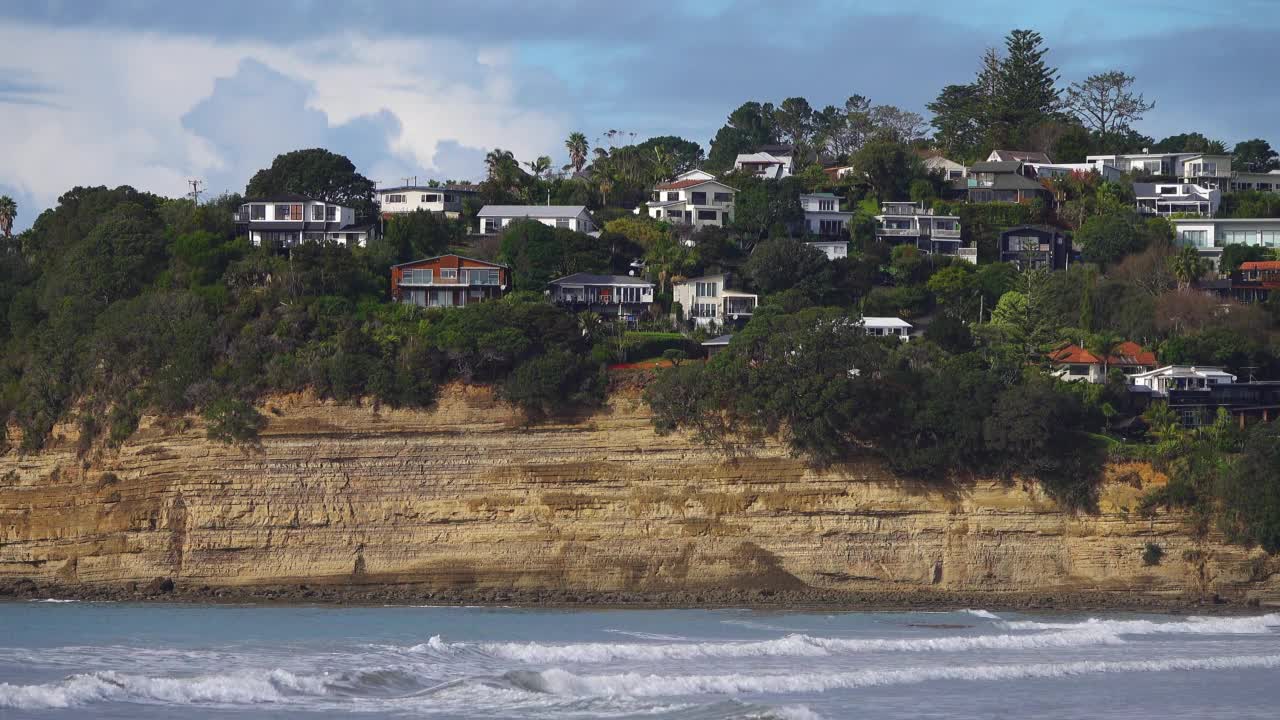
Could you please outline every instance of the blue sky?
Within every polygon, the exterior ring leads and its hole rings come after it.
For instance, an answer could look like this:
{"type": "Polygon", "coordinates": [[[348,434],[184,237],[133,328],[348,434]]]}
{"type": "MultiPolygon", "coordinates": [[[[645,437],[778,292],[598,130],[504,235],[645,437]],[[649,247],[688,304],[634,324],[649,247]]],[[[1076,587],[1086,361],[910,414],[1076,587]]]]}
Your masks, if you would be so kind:
{"type": "Polygon", "coordinates": [[[943,85],[970,81],[982,51],[1017,26],[1042,32],[1064,83],[1115,67],[1136,75],[1138,88],[1158,104],[1137,129],[1155,137],[1194,130],[1230,142],[1261,136],[1280,143],[1280,94],[1274,91],[1274,33],[1280,29],[1280,0],[1015,2],[980,0],[945,4],[920,0],[785,3],[762,0],[706,0],[695,3],[417,1],[226,0],[196,4],[163,0],[0,1],[0,191],[19,199],[21,228],[74,184],[124,184],[172,196],[184,192],[187,178],[201,178],[211,191],[241,190],[250,175],[280,152],[321,145],[350,156],[365,174],[386,184],[406,177],[477,178],[486,150],[508,148],[524,161],[545,153],[564,163],[563,137],[577,129],[593,140],[613,128],[640,139],[657,134],[677,134],[705,145],[730,111],[744,100],[774,101],[800,94],[816,106],[838,104],[854,93],[921,112],[943,85]]]}

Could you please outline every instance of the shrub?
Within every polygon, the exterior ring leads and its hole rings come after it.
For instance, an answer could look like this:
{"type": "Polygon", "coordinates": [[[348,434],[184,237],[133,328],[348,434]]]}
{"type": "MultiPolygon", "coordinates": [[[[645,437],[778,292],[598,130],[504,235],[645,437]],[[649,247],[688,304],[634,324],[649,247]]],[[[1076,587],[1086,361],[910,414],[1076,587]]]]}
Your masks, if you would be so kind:
{"type": "Polygon", "coordinates": [[[1145,544],[1142,554],[1142,558],[1144,566],[1154,566],[1159,565],[1165,554],[1165,552],[1160,545],[1149,542],[1145,544]]]}
{"type": "Polygon", "coordinates": [[[623,337],[622,347],[623,361],[639,360],[660,357],[670,350],[678,350],[684,352],[687,357],[701,357],[703,353],[700,344],[678,333],[648,332],[626,332],[623,337]]]}
{"type": "Polygon", "coordinates": [[[210,439],[226,444],[244,444],[253,442],[258,436],[260,429],[266,425],[266,419],[249,403],[236,399],[224,398],[216,401],[204,410],[203,416],[208,424],[207,435],[210,439]]]}

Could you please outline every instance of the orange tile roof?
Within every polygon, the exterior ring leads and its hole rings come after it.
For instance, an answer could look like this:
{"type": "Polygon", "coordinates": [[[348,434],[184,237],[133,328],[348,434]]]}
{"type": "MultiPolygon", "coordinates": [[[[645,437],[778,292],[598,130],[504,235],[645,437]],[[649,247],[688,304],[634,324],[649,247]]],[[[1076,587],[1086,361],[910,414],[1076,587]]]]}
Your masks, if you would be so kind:
{"type": "Polygon", "coordinates": [[[1280,270],[1280,261],[1248,261],[1241,263],[1240,270],[1280,270]]]}
{"type": "Polygon", "coordinates": [[[669,183],[658,184],[655,189],[664,190],[674,190],[686,188],[714,181],[711,180],[690,179],[669,183]]]}
{"type": "MultiPolygon", "coordinates": [[[[1107,361],[1107,365],[1136,365],[1153,367],[1159,364],[1154,353],[1143,349],[1140,345],[1131,341],[1125,341],[1116,346],[1112,354],[1107,361]]],[[[1093,353],[1075,344],[1071,344],[1050,354],[1050,360],[1055,363],[1064,364],[1103,364],[1103,360],[1093,353]]]]}

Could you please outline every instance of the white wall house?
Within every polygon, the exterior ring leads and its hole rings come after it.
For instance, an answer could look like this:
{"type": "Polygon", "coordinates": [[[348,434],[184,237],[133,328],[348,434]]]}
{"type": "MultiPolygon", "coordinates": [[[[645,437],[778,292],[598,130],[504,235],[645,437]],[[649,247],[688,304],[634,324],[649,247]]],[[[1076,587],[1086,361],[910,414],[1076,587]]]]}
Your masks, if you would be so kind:
{"type": "Polygon", "coordinates": [[[827,256],[829,260],[834,260],[848,257],[848,242],[843,239],[824,239],[826,240],[811,241],[804,243],[822,252],[827,256]]]}
{"type": "Polygon", "coordinates": [[[675,177],[671,182],[677,182],[687,180],[715,180],[716,176],[706,171],[696,168],[683,172],[675,177]]]}
{"type": "Polygon", "coordinates": [[[967,177],[968,171],[967,167],[957,162],[951,160],[940,155],[933,155],[923,159],[924,166],[930,172],[936,172],[942,174],[946,180],[956,180],[967,177]]]}
{"type": "Polygon", "coordinates": [[[896,337],[903,341],[909,340],[911,331],[913,326],[901,318],[889,317],[864,316],[860,323],[868,336],[879,337],[896,337]]]}
{"type": "Polygon", "coordinates": [[[1203,258],[1216,269],[1224,247],[1231,244],[1249,245],[1270,248],[1280,248],[1280,218],[1174,218],[1169,221],[1174,225],[1176,242],[1181,245],[1195,247],[1203,258]]]}
{"type": "Polygon", "coordinates": [[[1024,164],[1024,168],[1029,169],[1029,174],[1037,178],[1052,178],[1070,175],[1077,172],[1086,173],[1094,172],[1100,174],[1104,180],[1114,181],[1119,179],[1123,173],[1114,167],[1105,163],[1037,163],[1029,162],[1024,164]]]}
{"type": "Polygon", "coordinates": [[[1200,153],[1139,153],[1133,154],[1088,155],[1085,161],[1099,168],[1109,164],[1121,173],[1134,173],[1146,175],[1159,175],[1177,178],[1179,182],[1195,183],[1203,187],[1221,189],[1229,187],[1232,176],[1231,155],[1215,155],[1200,153]]]}
{"type": "Polygon", "coordinates": [[[462,212],[464,200],[478,195],[478,189],[473,187],[443,186],[432,187],[415,185],[379,189],[377,193],[381,214],[390,215],[413,212],[417,210],[440,213],[455,218],[462,212]]]}
{"type": "Polygon", "coordinates": [[[657,185],[653,190],[652,199],[636,210],[637,214],[643,210],[649,217],[667,222],[691,225],[695,227],[729,225],[733,218],[735,189],[718,181],[690,178],[657,185]]]}
{"type": "Polygon", "coordinates": [[[294,194],[282,194],[268,198],[250,200],[241,205],[234,218],[239,230],[247,234],[252,245],[270,247],[292,247],[305,242],[332,242],[354,247],[364,247],[375,230],[372,224],[356,225],[355,209],[294,194]]]}
{"type": "Polygon", "coordinates": [[[1152,215],[1167,216],[1175,214],[1191,214],[1212,218],[1217,212],[1221,201],[1221,190],[1214,188],[1208,188],[1192,183],[1133,183],[1133,188],[1136,198],[1136,206],[1139,212],[1152,215]]]}
{"type": "Polygon", "coordinates": [[[840,210],[840,197],[831,193],[800,194],[799,199],[804,216],[805,230],[808,235],[824,237],[844,237],[847,233],[847,224],[854,213],[840,210]]]}
{"type": "Polygon", "coordinates": [[[1170,390],[1196,390],[1205,389],[1212,385],[1236,382],[1236,376],[1215,367],[1170,365],[1145,372],[1127,375],[1130,384],[1147,389],[1155,396],[1166,397],[1170,390]]]}
{"type": "Polygon", "coordinates": [[[585,206],[523,205],[486,205],[477,215],[479,234],[497,234],[512,222],[526,219],[537,221],[549,226],[591,234],[596,228],[585,206]]]}
{"type": "Polygon", "coordinates": [[[1267,192],[1280,192],[1280,170],[1273,170],[1267,173],[1260,173],[1241,171],[1233,173],[1231,185],[1231,190],[1255,190],[1267,192]]]}
{"type": "Polygon", "coordinates": [[[921,252],[960,256],[961,230],[958,216],[935,215],[932,208],[926,208],[921,204],[909,202],[886,202],[881,204],[881,214],[876,216],[878,223],[876,234],[878,240],[891,244],[914,244],[921,252]]]}
{"type": "Polygon", "coordinates": [[[795,169],[792,154],[776,154],[762,151],[758,152],[738,155],[735,160],[734,169],[750,173],[766,179],[779,179],[787,177],[793,174],[795,169]]]}
{"type": "Polygon", "coordinates": [[[757,295],[728,289],[726,275],[721,274],[692,278],[673,284],[673,301],[680,303],[685,318],[700,327],[723,326],[727,323],[745,321],[753,315],[758,299],[757,295]]]}
{"type": "Polygon", "coordinates": [[[582,273],[576,273],[550,282],[548,293],[555,304],[578,311],[589,310],[606,317],[615,317],[632,321],[637,320],[654,300],[654,284],[639,277],[582,273]]]}

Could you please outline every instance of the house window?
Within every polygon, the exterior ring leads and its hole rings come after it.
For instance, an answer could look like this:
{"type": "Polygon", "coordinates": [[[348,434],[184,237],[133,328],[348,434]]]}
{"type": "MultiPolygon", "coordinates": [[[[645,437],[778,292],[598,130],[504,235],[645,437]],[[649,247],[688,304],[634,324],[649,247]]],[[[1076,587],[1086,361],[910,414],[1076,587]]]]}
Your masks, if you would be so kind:
{"type": "Polygon", "coordinates": [[[390,194],[385,196],[385,202],[393,204],[402,203],[406,202],[406,195],[402,194],[390,194]]]}
{"type": "Polygon", "coordinates": [[[456,280],[458,275],[457,269],[453,268],[442,268],[440,271],[440,276],[442,280],[456,280]]]}
{"type": "Polygon", "coordinates": [[[439,202],[440,198],[439,194],[423,194],[421,197],[421,203],[434,203],[439,202]]]}
{"type": "Polygon", "coordinates": [[[325,207],[325,222],[333,222],[337,221],[338,207],[330,205],[325,207]]]}
{"type": "Polygon", "coordinates": [[[470,269],[464,271],[463,279],[466,284],[473,285],[499,285],[499,271],[495,269],[470,269]]]}
{"type": "Polygon", "coordinates": [[[1087,376],[1089,373],[1089,366],[1082,364],[1071,364],[1068,369],[1068,374],[1071,376],[1087,376]]]}
{"type": "Polygon", "coordinates": [[[719,211],[711,210],[698,210],[698,220],[705,220],[714,221],[718,219],[719,211]]]}
{"type": "Polygon", "coordinates": [[[1257,233],[1252,231],[1230,230],[1224,231],[1224,245],[1234,244],[1247,245],[1255,245],[1258,241],[1257,233]]]}
{"type": "Polygon", "coordinates": [[[569,229],[571,226],[571,220],[567,218],[556,218],[556,228],[562,228],[569,229]]]}
{"type": "Polygon", "coordinates": [[[691,192],[691,202],[695,205],[703,205],[707,204],[707,193],[703,191],[691,192]]]}
{"type": "Polygon", "coordinates": [[[433,283],[433,270],[429,268],[424,269],[407,269],[402,272],[402,277],[401,284],[414,285],[429,285],[433,283]]]}
{"type": "Polygon", "coordinates": [[[1017,252],[1038,251],[1040,241],[1038,237],[1032,236],[1009,236],[1008,243],[1009,252],[1017,252]]]}
{"type": "Polygon", "coordinates": [[[281,204],[275,206],[274,214],[277,221],[286,221],[291,220],[291,206],[281,204]]]}
{"type": "Polygon", "coordinates": [[[265,204],[254,204],[250,206],[250,220],[265,220],[266,215],[265,204]]]}
{"type": "Polygon", "coordinates": [[[680,201],[680,193],[677,191],[670,191],[666,193],[665,198],[666,201],[680,201]]]}
{"type": "Polygon", "coordinates": [[[716,297],[718,294],[718,283],[713,281],[711,282],[696,282],[695,295],[698,297],[716,297]]]}
{"type": "Polygon", "coordinates": [[[963,171],[953,169],[948,171],[948,180],[954,180],[959,179],[963,177],[963,171]]]}
{"type": "Polygon", "coordinates": [[[323,242],[325,238],[324,233],[312,232],[303,233],[303,241],[308,242],[323,242]]]}
{"type": "Polygon", "coordinates": [[[317,204],[312,206],[312,221],[319,222],[324,220],[325,207],[322,205],[317,204]]]}
{"type": "Polygon", "coordinates": [[[1261,233],[1261,243],[1263,246],[1273,248],[1280,247],[1280,231],[1276,230],[1263,230],[1261,233]]]}
{"type": "Polygon", "coordinates": [[[500,220],[496,218],[487,218],[483,220],[484,226],[484,233],[489,234],[498,232],[500,228],[500,220]]]}
{"type": "Polygon", "coordinates": [[[714,195],[714,202],[720,204],[727,204],[733,202],[733,197],[732,193],[716,192],[714,195]]]}
{"type": "Polygon", "coordinates": [[[717,314],[717,305],[713,303],[696,303],[694,306],[694,318],[715,318],[717,314]]]}
{"type": "Polygon", "coordinates": [[[833,200],[820,200],[818,204],[819,211],[824,211],[829,212],[835,210],[835,204],[833,200]]]}
{"type": "Polygon", "coordinates": [[[1179,238],[1184,245],[1202,248],[1209,247],[1208,242],[1208,234],[1207,230],[1182,230],[1179,234],[1179,238]]]}
{"type": "Polygon", "coordinates": [[[641,302],[641,288],[637,286],[623,286],[618,289],[618,294],[621,302],[628,303],[636,303],[641,302]]]}
{"type": "Polygon", "coordinates": [[[841,230],[843,226],[843,222],[838,220],[819,220],[819,233],[823,235],[831,235],[838,234],[841,230]]]}
{"type": "Polygon", "coordinates": [[[456,202],[456,196],[452,194],[447,193],[443,195],[443,203],[452,203],[456,202]]]}

